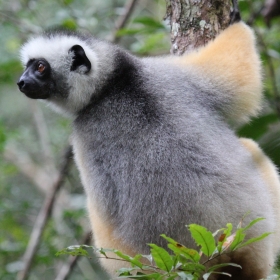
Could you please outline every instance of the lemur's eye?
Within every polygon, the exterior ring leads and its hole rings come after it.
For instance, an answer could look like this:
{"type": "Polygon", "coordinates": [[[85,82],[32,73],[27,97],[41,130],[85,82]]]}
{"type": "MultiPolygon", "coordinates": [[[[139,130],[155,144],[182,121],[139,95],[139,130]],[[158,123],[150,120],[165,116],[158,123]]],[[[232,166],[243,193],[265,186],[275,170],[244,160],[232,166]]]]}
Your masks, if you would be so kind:
{"type": "Polygon", "coordinates": [[[45,65],[44,65],[41,63],[39,63],[37,69],[38,72],[43,73],[43,72],[45,69],[45,65]]]}

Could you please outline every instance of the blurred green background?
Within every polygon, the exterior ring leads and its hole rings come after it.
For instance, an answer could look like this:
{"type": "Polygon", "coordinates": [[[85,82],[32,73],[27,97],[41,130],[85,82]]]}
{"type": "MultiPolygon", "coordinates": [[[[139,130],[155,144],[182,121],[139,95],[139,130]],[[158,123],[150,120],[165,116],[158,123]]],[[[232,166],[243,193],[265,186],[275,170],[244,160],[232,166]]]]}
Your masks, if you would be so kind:
{"type": "MultiPolygon", "coordinates": [[[[47,0],[0,0],[0,279],[14,279],[22,266],[21,258],[27,245],[35,221],[45,197],[57,174],[57,170],[71,131],[70,122],[65,118],[58,115],[41,103],[28,99],[17,90],[16,82],[22,70],[19,60],[19,48],[29,37],[49,28],[62,27],[89,32],[100,38],[117,41],[123,47],[138,55],[157,55],[169,53],[169,26],[162,20],[165,14],[165,0],[142,0],[138,2],[126,26],[117,33],[118,39],[114,37],[115,24],[124,11],[125,1],[101,0],[47,0]]],[[[266,26],[264,18],[260,12],[264,4],[264,0],[240,1],[240,8],[244,20],[249,22],[257,33],[258,45],[264,65],[265,103],[262,113],[248,125],[238,128],[239,135],[255,139],[280,168],[280,18],[273,19],[270,28],[266,26]]],[[[89,225],[85,209],[85,198],[75,166],[72,164],[71,171],[58,195],[51,217],[44,232],[28,279],[55,279],[66,257],[54,257],[55,253],[62,248],[78,243],[89,230],[89,225]]],[[[69,279],[93,279],[96,261],[82,258],[74,269],[69,279]]]]}

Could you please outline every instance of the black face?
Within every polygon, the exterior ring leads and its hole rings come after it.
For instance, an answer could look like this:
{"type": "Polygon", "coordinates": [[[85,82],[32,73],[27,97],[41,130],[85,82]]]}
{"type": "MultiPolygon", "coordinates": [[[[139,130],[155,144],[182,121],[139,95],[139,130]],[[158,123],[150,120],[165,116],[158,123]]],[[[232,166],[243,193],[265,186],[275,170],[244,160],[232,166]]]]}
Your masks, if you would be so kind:
{"type": "MultiPolygon", "coordinates": [[[[66,98],[68,93],[67,88],[67,84],[64,80],[63,75],[59,75],[59,73],[53,73],[50,65],[45,59],[41,58],[42,59],[33,59],[29,60],[27,64],[26,69],[20,78],[17,84],[21,92],[22,92],[28,97],[34,99],[46,99],[52,96],[62,98],[66,98]]],[[[91,69],[91,63],[87,57],[83,48],[79,45],[75,45],[70,48],[68,52],[71,56],[72,62],[71,66],[69,70],[75,72],[86,75],[91,69]]]]}
{"type": "Polygon", "coordinates": [[[28,97],[34,99],[46,99],[50,97],[51,91],[54,86],[54,84],[51,78],[51,68],[48,62],[44,59],[31,59],[27,64],[26,69],[20,78],[17,84],[20,90],[28,97]]]}

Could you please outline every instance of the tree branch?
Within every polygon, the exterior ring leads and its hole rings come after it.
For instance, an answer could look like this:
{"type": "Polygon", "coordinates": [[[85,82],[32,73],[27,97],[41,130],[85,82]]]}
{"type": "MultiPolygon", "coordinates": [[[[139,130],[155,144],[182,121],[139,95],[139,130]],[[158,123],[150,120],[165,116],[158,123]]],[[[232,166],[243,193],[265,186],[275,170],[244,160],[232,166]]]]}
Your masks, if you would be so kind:
{"type": "Polygon", "coordinates": [[[23,257],[24,269],[17,274],[17,280],[23,280],[27,279],[28,273],[39,244],[43,231],[50,216],[56,196],[56,195],[63,183],[66,175],[68,171],[72,157],[72,148],[68,147],[63,158],[63,161],[61,165],[57,179],[49,193],[46,197],[42,207],[38,215],[31,235],[29,241],[27,248],[23,257]]]}
{"type": "MultiPolygon", "coordinates": [[[[55,280],[66,280],[70,275],[78,260],[80,256],[70,256],[67,263],[64,264],[61,269],[59,273],[56,277],[55,280]]],[[[79,243],[85,245],[90,244],[91,238],[91,232],[87,232],[83,238],[79,243]]]]}
{"type": "Polygon", "coordinates": [[[117,19],[115,27],[115,30],[112,36],[111,41],[115,43],[117,43],[118,42],[120,38],[118,37],[117,36],[117,32],[125,26],[129,18],[133,11],[134,7],[135,7],[138,0],[128,0],[125,5],[123,9],[124,9],[124,13],[117,19]]]}
{"type": "Polygon", "coordinates": [[[6,160],[7,160],[16,166],[20,171],[23,174],[31,181],[45,194],[47,194],[49,190],[49,186],[53,184],[54,182],[54,178],[58,177],[56,172],[54,172],[51,177],[48,172],[42,167],[38,167],[34,162],[29,156],[28,154],[24,153],[21,152],[14,147],[12,148],[6,148],[4,152],[4,156],[6,160]]]}

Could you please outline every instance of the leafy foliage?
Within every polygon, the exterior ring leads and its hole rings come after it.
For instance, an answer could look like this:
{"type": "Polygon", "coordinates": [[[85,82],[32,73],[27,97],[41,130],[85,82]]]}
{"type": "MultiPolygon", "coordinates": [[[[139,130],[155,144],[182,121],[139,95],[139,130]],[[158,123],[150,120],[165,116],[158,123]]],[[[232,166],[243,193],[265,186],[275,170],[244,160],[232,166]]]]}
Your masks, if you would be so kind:
{"type": "Polygon", "coordinates": [[[83,248],[91,248],[108,259],[124,260],[132,266],[127,268],[122,268],[118,271],[119,279],[141,279],[145,280],[150,279],[156,280],[160,279],[165,280],[178,279],[197,280],[202,277],[206,280],[213,274],[222,274],[230,276],[230,274],[221,271],[227,266],[233,266],[241,269],[240,265],[233,263],[224,263],[211,265],[211,261],[225,253],[232,252],[238,249],[263,239],[271,233],[265,233],[259,236],[248,239],[245,239],[246,235],[246,231],[264,218],[257,218],[244,227],[242,227],[242,221],[238,226],[236,231],[232,233],[232,224],[228,223],[225,228],[219,229],[213,234],[204,227],[196,224],[192,224],[188,226],[191,235],[200,250],[191,249],[186,247],[173,239],[163,234],[160,236],[168,242],[167,246],[170,250],[169,252],[165,249],[154,244],[148,244],[150,247],[150,256],[138,254],[134,257],[129,256],[117,250],[111,249],[97,249],[92,246],[80,245],[82,246],[72,246],[57,252],[56,257],[65,254],[70,254],[74,256],[79,255],[88,256],[87,252],[83,248]],[[112,252],[119,258],[113,258],[107,255],[106,252],[112,252]],[[219,238],[215,238],[219,232],[219,238]]]}
{"type": "MultiPolygon", "coordinates": [[[[24,174],[14,162],[6,158],[7,147],[18,152],[18,160],[25,159],[26,155],[36,163],[38,168],[43,167],[40,140],[39,134],[34,123],[35,116],[33,103],[29,101],[18,92],[16,82],[22,70],[18,55],[21,44],[29,37],[35,35],[45,29],[60,27],[64,27],[90,33],[102,39],[110,38],[117,18],[123,11],[125,0],[65,0],[61,1],[1,0],[0,6],[0,166],[0,279],[6,280],[15,279],[17,273],[22,267],[21,258],[25,251],[31,231],[42,203],[44,194],[32,180],[24,174]]],[[[264,69],[264,88],[266,103],[260,117],[255,119],[249,124],[238,129],[238,135],[255,139],[280,168],[280,132],[279,111],[280,61],[280,18],[275,18],[270,29],[266,27],[260,11],[263,0],[254,1],[239,1],[242,17],[245,22],[250,20],[252,27],[258,32],[258,46],[261,53],[264,69]]],[[[82,235],[82,229],[86,231],[88,223],[86,215],[79,215],[84,208],[85,203],[77,173],[73,169],[62,191],[68,194],[66,202],[55,209],[52,220],[48,224],[30,273],[30,279],[37,279],[43,275],[47,279],[55,279],[55,274],[62,265],[53,256],[58,247],[62,247],[81,239],[82,235]]],[[[162,20],[166,9],[164,1],[155,0],[153,1],[141,1],[125,28],[118,33],[121,45],[127,49],[141,55],[168,53],[170,47],[168,27],[162,20]]],[[[41,106],[42,114],[48,133],[49,143],[51,147],[49,155],[53,155],[55,165],[57,163],[70,133],[69,122],[41,106]]],[[[93,279],[92,263],[82,270],[76,269],[71,276],[71,280],[93,279]]],[[[175,244],[168,241],[168,245],[182,254],[181,258],[192,260],[195,264],[200,256],[195,250],[185,248],[179,251],[175,244]]],[[[192,279],[184,272],[177,272],[182,279],[192,279]]],[[[221,251],[223,247],[223,240],[221,236],[220,247],[221,251]]]]}

